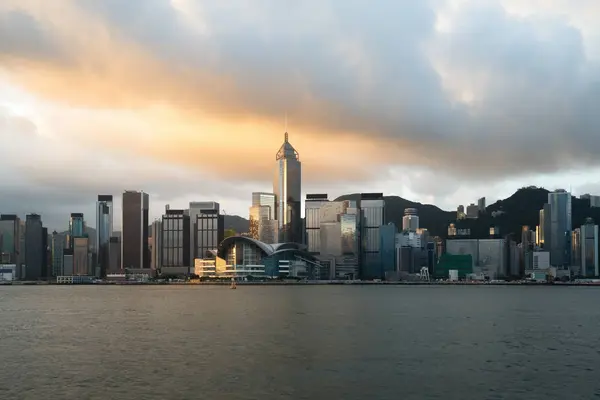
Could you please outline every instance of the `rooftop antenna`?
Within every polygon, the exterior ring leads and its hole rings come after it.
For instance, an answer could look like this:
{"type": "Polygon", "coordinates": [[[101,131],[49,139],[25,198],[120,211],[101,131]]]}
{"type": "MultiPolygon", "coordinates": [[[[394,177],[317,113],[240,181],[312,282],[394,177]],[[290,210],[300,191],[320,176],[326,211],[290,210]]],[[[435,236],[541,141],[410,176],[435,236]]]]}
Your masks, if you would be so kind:
{"type": "Polygon", "coordinates": [[[288,138],[287,127],[288,124],[287,111],[285,113],[285,126],[284,124],[285,130],[285,142],[288,142],[288,138]]]}

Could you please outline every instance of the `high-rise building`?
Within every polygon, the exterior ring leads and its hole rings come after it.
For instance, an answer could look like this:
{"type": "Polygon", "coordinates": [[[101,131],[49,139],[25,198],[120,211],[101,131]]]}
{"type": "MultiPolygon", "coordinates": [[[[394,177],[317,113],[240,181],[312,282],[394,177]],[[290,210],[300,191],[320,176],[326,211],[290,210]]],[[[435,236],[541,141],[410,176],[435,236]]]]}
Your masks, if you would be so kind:
{"type": "Polygon", "coordinates": [[[284,142],[277,153],[276,156],[277,165],[275,170],[273,186],[273,191],[276,196],[276,218],[278,222],[278,234],[280,243],[289,242],[302,243],[302,237],[301,196],[301,164],[298,153],[288,141],[288,133],[286,132],[284,136],[284,142]]]}
{"type": "Polygon", "coordinates": [[[189,268],[191,264],[189,248],[190,248],[190,216],[183,210],[176,210],[167,208],[162,218],[161,227],[161,238],[162,244],[160,252],[161,256],[160,268],[186,267],[189,268]]]}
{"type": "Polygon", "coordinates": [[[405,231],[412,231],[416,232],[419,228],[419,223],[418,210],[415,208],[405,208],[402,223],[402,229],[405,231]]]}
{"type": "Polygon", "coordinates": [[[76,237],[84,237],[86,230],[86,226],[83,213],[71,213],[69,221],[69,247],[73,247],[73,239],[76,237]]]}
{"type": "MultiPolygon", "coordinates": [[[[396,237],[398,233],[398,229],[394,223],[389,223],[380,227],[380,236],[381,260],[384,277],[389,280],[391,274],[395,273],[397,262],[396,237]]],[[[404,231],[408,232],[409,228],[404,231]]]]}
{"type": "Polygon", "coordinates": [[[521,239],[520,268],[520,273],[523,274],[525,270],[530,270],[532,267],[532,259],[534,247],[535,237],[535,233],[530,230],[529,226],[523,226],[522,229],[521,239]]]}
{"type": "Polygon", "coordinates": [[[587,200],[591,201],[590,202],[590,207],[600,207],[600,196],[596,195],[585,194],[580,196],[580,199],[587,200]]]}
{"type": "Polygon", "coordinates": [[[548,203],[550,206],[550,238],[551,242],[550,253],[550,260],[552,266],[559,267],[567,267],[570,263],[571,238],[572,224],[571,194],[562,189],[548,194],[548,203]]]}
{"type": "Polygon", "coordinates": [[[26,246],[25,261],[25,280],[37,280],[45,277],[46,255],[46,250],[44,246],[44,229],[42,223],[41,216],[37,214],[30,214],[26,216],[26,233],[25,242],[26,246]]]}
{"type": "Polygon", "coordinates": [[[64,274],[63,268],[64,250],[66,246],[66,241],[67,239],[65,235],[54,231],[52,234],[51,250],[52,258],[52,276],[63,276],[64,274]]]}
{"type": "Polygon", "coordinates": [[[62,275],[65,276],[70,276],[74,275],[74,252],[73,248],[65,248],[63,251],[63,268],[62,275]]]}
{"type": "Polygon", "coordinates": [[[252,192],[252,205],[249,210],[249,231],[250,237],[265,243],[276,243],[278,240],[278,233],[276,215],[276,195],[272,193],[258,192],[252,192]]]}
{"type": "Polygon", "coordinates": [[[123,272],[121,269],[121,246],[119,237],[114,236],[110,238],[109,247],[110,247],[109,254],[109,267],[106,273],[115,274],[119,274],[123,272]]]}
{"type": "Polygon", "coordinates": [[[110,239],[113,233],[113,195],[98,195],[98,200],[96,206],[96,239],[95,248],[97,259],[97,264],[100,268],[100,272],[101,276],[105,276],[109,268],[110,256],[110,239]]]}
{"type": "Polygon", "coordinates": [[[363,244],[360,246],[361,256],[361,269],[360,273],[361,279],[382,279],[384,274],[381,259],[381,254],[380,227],[385,224],[385,201],[382,193],[361,193],[358,207],[360,211],[360,236],[359,243],[363,244]]]}
{"type": "Polygon", "coordinates": [[[600,276],[600,268],[598,250],[599,252],[599,228],[590,217],[586,221],[585,225],[581,226],[581,275],[585,277],[595,277],[600,276]]]}
{"type": "Polygon", "coordinates": [[[541,211],[540,218],[541,218],[540,223],[541,227],[540,228],[542,232],[543,238],[543,243],[542,248],[546,251],[550,251],[552,239],[551,234],[551,207],[549,203],[545,203],[541,211]]]}
{"type": "Polygon", "coordinates": [[[481,197],[478,201],[478,211],[481,213],[485,213],[486,211],[486,199],[485,197],[481,197]]]}
{"type": "Polygon", "coordinates": [[[2,214],[0,217],[0,264],[15,264],[17,267],[15,271],[18,278],[19,269],[18,267],[22,261],[20,236],[21,222],[17,215],[8,215],[2,214]]]}
{"type": "Polygon", "coordinates": [[[471,203],[471,204],[467,206],[466,217],[467,218],[471,219],[475,219],[478,218],[479,214],[479,210],[478,206],[473,203],[471,203]]]}
{"type": "Polygon", "coordinates": [[[320,230],[321,228],[321,209],[324,205],[329,203],[327,194],[307,194],[305,201],[305,243],[307,247],[307,251],[313,254],[319,254],[321,250],[320,248],[321,244],[320,230]]]}
{"type": "MultiPolygon", "coordinates": [[[[320,215],[307,215],[307,237],[312,235],[313,239],[311,253],[317,256],[321,263],[319,274],[320,279],[354,279],[358,277],[360,260],[359,255],[359,211],[354,201],[344,200],[346,201],[325,202],[321,196],[323,201],[318,211],[320,215]],[[314,235],[316,230],[308,227],[310,225],[314,225],[318,221],[319,225],[318,234],[314,235]],[[317,236],[320,243],[313,243],[317,236]]],[[[312,208],[312,212],[317,210],[312,208]]]]}
{"type": "Polygon", "coordinates": [[[193,260],[197,258],[201,259],[205,259],[210,252],[217,249],[219,244],[224,238],[224,215],[220,214],[220,204],[213,201],[207,202],[196,202],[190,203],[190,216],[193,227],[193,232],[191,239],[194,245],[193,253],[191,253],[191,265],[194,264],[193,260]]]}
{"type": "Polygon", "coordinates": [[[457,212],[456,219],[458,220],[466,219],[465,208],[463,205],[459,205],[457,208],[457,212]]]}
{"type": "Polygon", "coordinates": [[[543,248],[544,247],[545,237],[544,232],[545,228],[544,217],[544,209],[542,208],[539,212],[539,224],[537,227],[537,245],[543,248]]]}
{"type": "Polygon", "coordinates": [[[582,253],[581,248],[581,231],[580,227],[572,230],[571,249],[571,262],[570,264],[572,268],[574,275],[581,275],[581,257],[582,253]]]}
{"type": "Polygon", "coordinates": [[[148,194],[141,191],[125,191],[123,194],[122,218],[121,257],[122,269],[150,269],[150,257],[148,245],[149,229],[148,225],[149,199],[148,194]]]}
{"type": "Polygon", "coordinates": [[[151,269],[155,271],[161,269],[162,253],[162,220],[156,220],[152,223],[151,232],[151,269]]]}
{"type": "Polygon", "coordinates": [[[92,268],[89,264],[89,255],[88,257],[89,249],[89,238],[85,236],[81,237],[73,237],[73,275],[84,276],[93,275],[92,268]]]}

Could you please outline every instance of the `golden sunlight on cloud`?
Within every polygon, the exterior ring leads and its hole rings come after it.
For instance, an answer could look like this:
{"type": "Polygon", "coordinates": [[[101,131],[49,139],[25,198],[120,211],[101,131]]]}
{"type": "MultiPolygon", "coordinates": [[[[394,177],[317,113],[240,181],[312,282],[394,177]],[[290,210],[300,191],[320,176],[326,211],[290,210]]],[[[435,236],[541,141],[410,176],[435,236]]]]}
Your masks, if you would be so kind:
{"type": "MultiPolygon", "coordinates": [[[[42,10],[27,2],[17,4],[39,21],[52,26],[52,34],[47,37],[56,47],[56,57],[27,57],[0,53],[0,58],[12,82],[39,96],[49,104],[57,104],[47,119],[57,138],[73,141],[93,150],[101,149],[131,156],[148,157],[167,163],[178,164],[227,178],[270,180],[275,154],[283,139],[284,118],[259,116],[247,107],[254,102],[265,104],[259,92],[242,92],[232,77],[209,71],[180,67],[155,57],[140,46],[106,26],[93,15],[84,12],[69,2],[62,1],[42,10]]],[[[304,165],[304,177],[314,183],[352,178],[358,180],[371,178],[381,172],[373,169],[398,155],[398,147],[382,149],[381,141],[353,132],[335,132],[319,126],[318,120],[337,117],[335,104],[315,99],[306,92],[294,89],[295,112],[290,115],[290,140],[299,152],[304,165]],[[372,166],[364,169],[365,162],[372,166]]],[[[275,86],[264,90],[281,95],[286,89],[275,86]]]]}

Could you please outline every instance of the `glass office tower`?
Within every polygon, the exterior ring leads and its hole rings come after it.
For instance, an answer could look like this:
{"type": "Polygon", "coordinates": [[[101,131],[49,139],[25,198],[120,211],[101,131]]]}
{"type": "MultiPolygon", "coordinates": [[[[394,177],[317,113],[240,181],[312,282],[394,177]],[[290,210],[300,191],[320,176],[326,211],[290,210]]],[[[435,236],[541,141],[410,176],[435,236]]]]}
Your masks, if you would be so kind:
{"type": "Polygon", "coordinates": [[[105,276],[109,268],[110,254],[110,238],[113,233],[113,195],[99,195],[96,207],[96,238],[95,249],[97,257],[97,264],[100,268],[100,272],[101,276],[105,276]]]}
{"type": "Polygon", "coordinates": [[[149,223],[148,219],[149,203],[149,195],[141,191],[127,191],[123,193],[122,220],[121,259],[122,269],[143,269],[150,268],[149,234],[149,223]]]}
{"type": "Polygon", "coordinates": [[[280,243],[289,242],[302,243],[301,194],[301,164],[298,153],[288,141],[288,133],[286,132],[284,136],[284,142],[277,153],[276,158],[277,163],[274,176],[273,191],[277,197],[276,212],[276,218],[278,222],[278,238],[280,243]]]}

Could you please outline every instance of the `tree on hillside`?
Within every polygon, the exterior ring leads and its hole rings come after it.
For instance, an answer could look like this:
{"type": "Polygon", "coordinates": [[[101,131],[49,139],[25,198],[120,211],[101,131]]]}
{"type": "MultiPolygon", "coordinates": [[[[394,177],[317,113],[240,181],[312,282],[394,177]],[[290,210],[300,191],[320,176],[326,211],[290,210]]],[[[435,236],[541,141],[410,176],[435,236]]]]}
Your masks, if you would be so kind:
{"type": "Polygon", "coordinates": [[[237,232],[233,229],[229,228],[224,230],[224,238],[227,238],[232,236],[236,236],[237,234],[237,232]]]}

